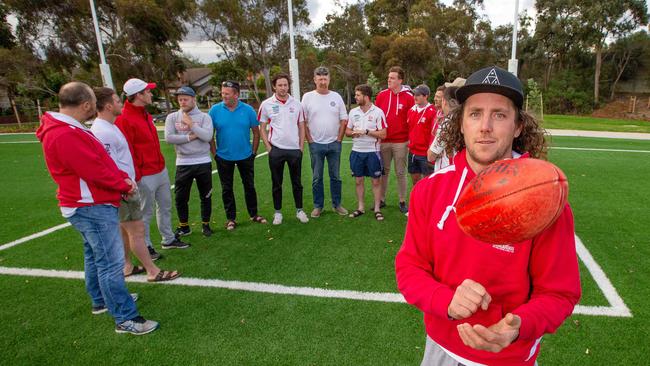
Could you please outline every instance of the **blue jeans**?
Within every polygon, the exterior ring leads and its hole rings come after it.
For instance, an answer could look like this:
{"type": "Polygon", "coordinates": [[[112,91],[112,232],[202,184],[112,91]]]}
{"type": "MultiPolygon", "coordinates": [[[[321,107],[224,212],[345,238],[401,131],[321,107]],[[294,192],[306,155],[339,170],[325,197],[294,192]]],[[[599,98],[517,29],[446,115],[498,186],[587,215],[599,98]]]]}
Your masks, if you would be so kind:
{"type": "Polygon", "coordinates": [[[136,306],[126,287],[123,274],[124,262],[124,250],[119,227],[118,208],[107,205],[97,205],[77,208],[75,214],[67,219],[82,236],[84,243],[84,260],[86,289],[91,298],[93,306],[105,305],[117,324],[139,316],[136,306]]]}
{"type": "Polygon", "coordinates": [[[309,143],[311,161],[311,165],[313,173],[312,185],[314,208],[318,208],[322,209],[324,205],[324,194],[323,175],[325,158],[328,164],[328,171],[330,179],[330,190],[332,198],[332,204],[334,208],[339,207],[341,203],[341,195],[342,183],[339,172],[340,168],[341,142],[335,141],[329,144],[309,143]]]}

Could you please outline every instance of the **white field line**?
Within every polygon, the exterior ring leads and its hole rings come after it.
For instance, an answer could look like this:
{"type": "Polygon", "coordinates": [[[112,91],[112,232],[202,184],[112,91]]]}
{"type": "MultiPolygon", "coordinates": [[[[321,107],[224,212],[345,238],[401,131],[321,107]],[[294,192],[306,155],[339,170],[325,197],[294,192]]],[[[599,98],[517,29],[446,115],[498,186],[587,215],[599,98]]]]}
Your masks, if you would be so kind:
{"type": "Polygon", "coordinates": [[[591,151],[612,152],[621,152],[642,153],[650,153],[650,151],[648,150],[635,150],[615,149],[611,149],[589,148],[582,148],[562,147],[550,147],[550,149],[565,150],[587,151],[591,151]]]}
{"type": "MultiPolygon", "coordinates": [[[[398,293],[368,292],[345,290],[336,290],[320,288],[287,286],[283,285],[254,282],[230,281],[216,279],[182,278],[173,281],[160,283],[160,285],[170,285],[217,288],[244,291],[286,295],[293,295],[326,298],[331,298],[394,303],[405,303],[403,296],[398,293]]],[[[593,306],[577,305],[572,314],[617,317],[632,317],[631,313],[608,279],[579,238],[575,236],[578,255],[585,265],[608,301],[611,306],[593,306]]],[[[23,276],[72,279],[84,280],[84,273],[80,271],[69,271],[22,268],[0,267],[0,274],[23,276]]],[[[146,277],[142,275],[128,278],[127,282],[147,283],[146,277]]]]}
{"type": "Polygon", "coordinates": [[[69,223],[65,223],[58,225],[42,231],[22,238],[13,241],[0,246],[0,251],[2,251],[23,243],[32,240],[49,234],[67,227],[72,225],[69,223]]]}
{"type": "Polygon", "coordinates": [[[5,142],[0,142],[0,144],[25,144],[36,143],[40,143],[40,141],[7,141],[5,142]]]}
{"type": "MultiPolygon", "coordinates": [[[[8,249],[12,247],[23,243],[43,236],[51,233],[65,228],[72,225],[69,223],[64,223],[53,227],[19,239],[13,241],[2,245],[0,245],[0,251],[8,249]]],[[[268,152],[263,152],[256,156],[257,159],[263,156],[268,155],[268,152]]],[[[218,173],[216,169],[212,171],[212,174],[218,173]]],[[[174,184],[171,187],[172,191],[174,188],[174,184]]]]}
{"type": "Polygon", "coordinates": [[[606,275],[577,235],[575,235],[576,249],[578,255],[607,300],[611,306],[607,307],[594,306],[577,308],[574,310],[581,310],[581,314],[592,315],[621,316],[619,317],[632,317],[631,312],[622,299],[606,275]]]}

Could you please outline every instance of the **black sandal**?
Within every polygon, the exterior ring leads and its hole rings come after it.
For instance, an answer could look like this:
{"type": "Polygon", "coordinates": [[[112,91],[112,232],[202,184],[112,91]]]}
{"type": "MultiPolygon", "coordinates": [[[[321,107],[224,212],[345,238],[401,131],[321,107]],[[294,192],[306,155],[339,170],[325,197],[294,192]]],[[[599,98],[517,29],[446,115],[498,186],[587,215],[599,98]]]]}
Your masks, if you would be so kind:
{"type": "Polygon", "coordinates": [[[254,222],[262,224],[266,224],[268,223],[266,219],[263,217],[259,215],[256,215],[250,218],[250,220],[254,222]]]}
{"type": "Polygon", "coordinates": [[[169,281],[173,280],[177,278],[181,275],[180,272],[176,271],[169,271],[163,270],[161,269],[157,275],[152,279],[147,279],[148,282],[160,282],[169,281]]]}
{"type": "Polygon", "coordinates": [[[146,272],[146,270],[144,267],[140,266],[133,266],[133,267],[130,273],[124,275],[124,277],[128,277],[134,275],[140,274],[146,272]]]}
{"type": "Polygon", "coordinates": [[[384,217],[381,211],[376,211],[374,214],[377,221],[383,221],[384,219],[384,217]]]}
{"type": "Polygon", "coordinates": [[[351,218],[355,218],[360,216],[364,214],[366,212],[358,210],[354,210],[353,212],[349,214],[350,219],[351,218]]]}

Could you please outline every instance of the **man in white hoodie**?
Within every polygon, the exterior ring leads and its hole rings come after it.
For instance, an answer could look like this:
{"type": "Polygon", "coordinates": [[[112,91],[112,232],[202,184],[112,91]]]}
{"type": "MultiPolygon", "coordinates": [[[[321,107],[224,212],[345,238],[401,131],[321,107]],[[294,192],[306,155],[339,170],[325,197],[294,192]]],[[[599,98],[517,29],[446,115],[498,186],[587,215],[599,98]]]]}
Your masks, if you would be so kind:
{"type": "Polygon", "coordinates": [[[175,188],[175,197],[177,212],[179,220],[179,226],[175,232],[176,236],[183,236],[190,235],[188,203],[193,180],[196,180],[200,196],[201,206],[202,232],[205,237],[212,235],[212,231],[209,225],[211,214],[211,205],[212,183],[210,145],[213,135],[213,128],[212,121],[209,115],[200,111],[196,105],[195,92],[190,87],[184,86],[175,91],[181,108],[176,112],[168,115],[165,124],[165,141],[174,145],[177,156],[176,163],[175,188]]]}

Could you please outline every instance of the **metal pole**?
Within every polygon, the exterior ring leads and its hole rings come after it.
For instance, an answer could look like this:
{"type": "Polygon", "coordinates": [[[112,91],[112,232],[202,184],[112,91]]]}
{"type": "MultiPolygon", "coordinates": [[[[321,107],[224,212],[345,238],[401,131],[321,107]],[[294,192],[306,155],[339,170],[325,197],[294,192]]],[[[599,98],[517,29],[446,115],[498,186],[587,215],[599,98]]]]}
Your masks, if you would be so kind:
{"type": "Polygon", "coordinates": [[[95,8],[94,0],[89,0],[92,14],[96,37],[100,56],[100,65],[99,65],[102,78],[104,86],[105,86],[115,90],[111,75],[110,66],[106,62],[104,51],[101,39],[100,29],[99,28],[97,16],[95,8]]]}
{"type": "Polygon", "coordinates": [[[288,0],[288,19],[289,25],[290,47],[291,58],[289,60],[289,67],[290,73],[292,80],[292,96],[300,100],[299,70],[298,61],[295,57],[294,32],[293,25],[292,0],[288,0]]]}
{"type": "Polygon", "coordinates": [[[511,58],[508,62],[508,71],[512,73],[517,77],[518,71],[518,61],[516,58],[516,54],[518,30],[517,28],[518,24],[519,0],[515,0],[515,9],[513,27],[512,47],[511,52],[511,58]]]}

